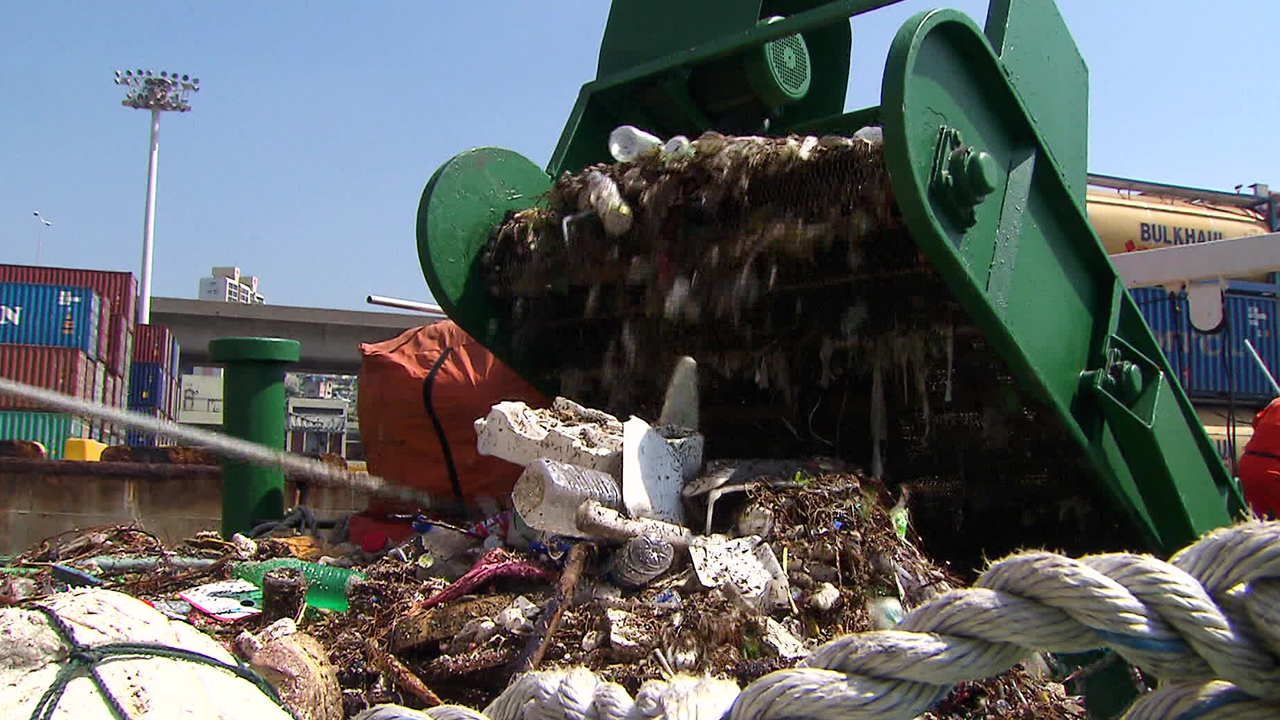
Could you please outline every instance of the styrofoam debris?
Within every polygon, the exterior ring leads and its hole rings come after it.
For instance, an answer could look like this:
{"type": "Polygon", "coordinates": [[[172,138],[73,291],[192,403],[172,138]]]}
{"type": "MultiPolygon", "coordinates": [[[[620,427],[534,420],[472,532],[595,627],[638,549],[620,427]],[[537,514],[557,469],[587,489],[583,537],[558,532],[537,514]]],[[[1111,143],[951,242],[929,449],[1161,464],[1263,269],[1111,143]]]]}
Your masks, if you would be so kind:
{"type": "Polygon", "coordinates": [[[756,502],[748,502],[739,513],[735,526],[738,536],[745,536],[755,535],[767,539],[771,534],[775,524],[774,511],[764,503],[756,502]]]}
{"type": "Polygon", "coordinates": [[[641,650],[645,645],[646,637],[642,628],[633,614],[619,609],[607,609],[606,614],[609,625],[609,640],[611,646],[618,649],[630,651],[641,650]]]}
{"type": "Polygon", "coordinates": [[[535,628],[531,620],[539,614],[539,608],[533,603],[523,596],[519,596],[505,609],[494,618],[495,623],[509,632],[519,635],[527,634],[535,628]]]}
{"type": "Polygon", "coordinates": [[[771,547],[757,536],[751,536],[729,540],[719,535],[694,537],[689,546],[690,557],[699,581],[705,586],[711,588],[729,584],[736,588],[743,598],[769,610],[789,603],[789,583],[771,547]]]}
{"type": "Polygon", "coordinates": [[[477,617],[470,620],[460,629],[455,637],[448,644],[448,653],[455,653],[464,652],[474,644],[479,645],[484,643],[498,631],[498,625],[494,620],[487,617],[477,617]]]}
{"type": "Polygon", "coordinates": [[[764,623],[764,631],[761,638],[762,643],[780,658],[787,659],[803,658],[808,655],[808,650],[803,642],[781,624],[772,618],[766,617],[764,623]]]}
{"type": "Polygon", "coordinates": [[[705,437],[700,433],[686,426],[670,424],[660,424],[654,426],[654,430],[666,440],[676,458],[679,465],[682,481],[682,486],[696,479],[702,468],[705,443],[705,437]]]}
{"type": "Polygon", "coordinates": [[[610,635],[603,631],[593,631],[585,634],[581,643],[581,647],[584,652],[591,652],[600,647],[610,635]]]}
{"type": "Polygon", "coordinates": [[[476,420],[474,425],[477,436],[477,449],[483,455],[491,455],[524,466],[539,458],[549,458],[619,476],[623,441],[622,423],[614,417],[598,411],[589,411],[563,398],[557,398],[551,410],[534,410],[522,402],[505,401],[494,405],[487,417],[476,420]]]}
{"type": "Polygon", "coordinates": [[[634,417],[624,423],[624,438],[622,458],[622,497],[625,508],[632,518],[652,518],[680,525],[685,524],[681,494],[683,483],[681,462],[666,439],[642,419],[634,417]]]}
{"type": "Polygon", "coordinates": [[[665,393],[664,402],[659,419],[659,425],[668,425],[679,426],[696,431],[699,427],[699,394],[697,364],[695,360],[687,355],[678,359],[665,393]]]}
{"type": "Polygon", "coordinates": [[[244,560],[250,560],[256,555],[258,542],[240,533],[236,533],[231,537],[231,542],[234,547],[235,556],[239,559],[244,560]]]}
{"type": "Polygon", "coordinates": [[[257,633],[246,630],[240,633],[236,639],[236,648],[247,658],[251,658],[264,646],[283,637],[297,633],[298,629],[295,621],[291,618],[281,618],[257,633]]]}
{"type": "Polygon", "coordinates": [[[832,609],[840,599],[840,594],[838,589],[832,584],[828,582],[822,582],[810,596],[808,600],[809,607],[824,612],[832,609]]]}

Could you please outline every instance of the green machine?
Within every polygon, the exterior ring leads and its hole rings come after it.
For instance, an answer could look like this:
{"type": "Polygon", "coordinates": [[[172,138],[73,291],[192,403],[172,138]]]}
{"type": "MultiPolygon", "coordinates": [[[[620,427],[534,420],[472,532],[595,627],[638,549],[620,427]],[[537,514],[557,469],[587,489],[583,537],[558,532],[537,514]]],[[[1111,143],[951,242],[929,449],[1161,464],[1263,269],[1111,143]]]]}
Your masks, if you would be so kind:
{"type": "MultiPolygon", "coordinates": [[[[1244,503],[1156,342],[1090,225],[1085,214],[1088,70],[1053,0],[992,0],[984,28],[953,9],[926,10],[910,18],[895,36],[884,64],[880,105],[844,113],[852,39],[849,18],[895,3],[891,0],[748,0],[688,3],[613,0],[600,52],[596,79],[584,86],[546,169],[506,149],[481,148],[458,155],[438,169],[424,189],[417,220],[419,258],[431,292],[452,319],[523,375],[539,377],[560,358],[529,354],[509,341],[518,323],[486,289],[480,269],[482,251],[503,219],[543,201],[556,178],[611,159],[607,140],[614,128],[630,124],[661,137],[718,132],[736,135],[851,135],[865,126],[882,127],[884,162],[909,237],[1015,380],[1019,393],[1035,401],[1054,425],[1056,441],[1081,458],[1079,483],[1092,484],[1120,512],[1146,550],[1164,555],[1239,517],[1244,503]],[[653,19],[679,16],[679,23],[653,23],[653,19]]],[[[1027,543],[1062,542],[1053,538],[1027,538],[1027,543]]]]}

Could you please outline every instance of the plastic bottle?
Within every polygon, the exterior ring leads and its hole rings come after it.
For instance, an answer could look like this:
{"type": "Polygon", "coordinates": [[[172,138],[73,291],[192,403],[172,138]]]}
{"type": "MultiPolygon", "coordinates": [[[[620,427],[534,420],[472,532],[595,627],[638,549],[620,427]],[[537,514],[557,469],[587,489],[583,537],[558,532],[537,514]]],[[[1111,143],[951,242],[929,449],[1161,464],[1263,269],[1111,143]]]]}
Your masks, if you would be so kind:
{"type": "Polygon", "coordinates": [[[353,580],[364,578],[363,574],[344,568],[321,565],[294,558],[278,558],[269,560],[238,563],[233,568],[233,576],[249,581],[261,588],[263,583],[263,576],[269,571],[280,568],[298,568],[307,579],[308,587],[305,599],[306,603],[316,608],[343,611],[348,609],[347,590],[353,580]]]}
{"type": "Polygon", "coordinates": [[[581,537],[582,533],[576,526],[576,516],[579,505],[586,500],[595,500],[608,507],[620,511],[622,507],[621,491],[616,480],[609,474],[554,460],[542,458],[528,464],[513,488],[512,497],[515,509],[529,526],[547,533],[581,537]]]}
{"type": "Polygon", "coordinates": [[[653,135],[630,125],[623,125],[612,131],[608,141],[609,151],[617,162],[629,162],[646,153],[654,151],[663,146],[662,140],[653,135]]]}
{"type": "Polygon", "coordinates": [[[662,540],[645,536],[638,536],[628,541],[613,555],[609,569],[610,575],[617,584],[623,587],[634,589],[642,587],[669,569],[674,559],[674,549],[671,544],[662,540]]]}

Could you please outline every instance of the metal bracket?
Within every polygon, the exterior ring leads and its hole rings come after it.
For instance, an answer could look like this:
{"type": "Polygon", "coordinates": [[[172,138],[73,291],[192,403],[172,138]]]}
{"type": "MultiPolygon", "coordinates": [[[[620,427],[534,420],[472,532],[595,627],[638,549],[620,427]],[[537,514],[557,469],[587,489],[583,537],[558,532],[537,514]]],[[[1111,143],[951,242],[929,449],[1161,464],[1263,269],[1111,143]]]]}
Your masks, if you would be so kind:
{"type": "Polygon", "coordinates": [[[1106,396],[1135,414],[1147,425],[1155,421],[1148,403],[1144,402],[1158,384],[1157,380],[1161,374],[1159,366],[1119,337],[1113,335],[1108,337],[1105,351],[1106,363],[1103,368],[1087,371],[1081,374],[1081,381],[1087,389],[1106,396]]]}
{"type": "Polygon", "coordinates": [[[995,190],[998,176],[998,167],[991,155],[974,147],[965,145],[959,130],[942,125],[939,134],[931,174],[931,190],[938,194],[946,209],[961,228],[966,229],[976,224],[976,206],[995,190]]]}

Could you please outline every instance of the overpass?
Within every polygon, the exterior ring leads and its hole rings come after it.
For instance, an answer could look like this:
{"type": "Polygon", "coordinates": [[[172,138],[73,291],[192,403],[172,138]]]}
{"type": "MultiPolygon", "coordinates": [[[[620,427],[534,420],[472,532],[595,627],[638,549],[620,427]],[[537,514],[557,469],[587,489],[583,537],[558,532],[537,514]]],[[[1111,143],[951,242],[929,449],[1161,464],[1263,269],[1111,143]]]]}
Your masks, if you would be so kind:
{"type": "Polygon", "coordinates": [[[301,343],[301,361],[290,369],[322,373],[357,375],[360,366],[359,343],[387,341],[407,329],[435,322],[439,317],[418,313],[365,312],[272,305],[255,305],[154,297],[151,306],[151,322],[168,326],[181,345],[182,363],[207,364],[208,360],[207,346],[210,340],[221,337],[244,336],[289,338],[301,343]]]}

